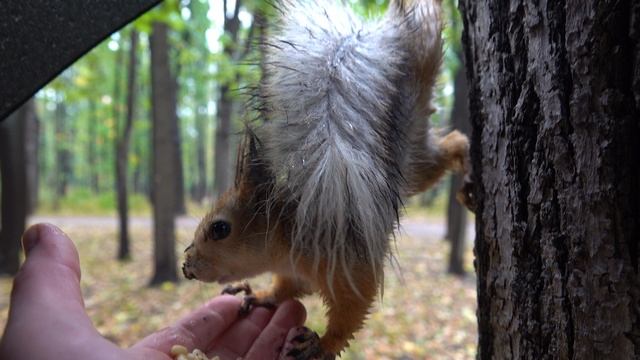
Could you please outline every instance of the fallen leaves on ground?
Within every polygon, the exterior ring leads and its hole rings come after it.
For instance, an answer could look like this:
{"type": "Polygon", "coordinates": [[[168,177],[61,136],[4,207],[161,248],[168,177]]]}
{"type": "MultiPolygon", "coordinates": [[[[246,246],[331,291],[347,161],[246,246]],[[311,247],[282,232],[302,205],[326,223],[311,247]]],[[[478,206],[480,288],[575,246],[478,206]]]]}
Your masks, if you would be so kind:
{"type": "MultiPolygon", "coordinates": [[[[383,300],[377,302],[367,322],[342,358],[349,359],[474,359],[477,335],[476,322],[475,278],[472,274],[463,279],[445,274],[448,244],[437,237],[401,236],[396,241],[396,256],[401,270],[387,268],[383,300]]],[[[146,335],[166,326],[220,293],[222,286],[190,281],[182,281],[176,284],[168,283],[152,288],[146,286],[152,274],[151,261],[152,252],[151,229],[147,226],[133,226],[131,230],[132,260],[121,262],[115,260],[117,240],[115,227],[97,226],[79,218],[76,224],[63,229],[75,242],[80,254],[82,273],[82,288],[87,310],[96,327],[104,336],[122,346],[129,346],[146,335]]],[[[322,303],[316,295],[302,300],[309,312],[307,325],[321,333],[325,325],[322,303]]],[[[11,279],[0,277],[0,323],[6,323],[11,279]]],[[[184,226],[177,229],[177,252],[179,260],[192,235],[194,229],[184,226]]],[[[267,275],[249,281],[255,289],[266,288],[271,280],[267,275]]]]}

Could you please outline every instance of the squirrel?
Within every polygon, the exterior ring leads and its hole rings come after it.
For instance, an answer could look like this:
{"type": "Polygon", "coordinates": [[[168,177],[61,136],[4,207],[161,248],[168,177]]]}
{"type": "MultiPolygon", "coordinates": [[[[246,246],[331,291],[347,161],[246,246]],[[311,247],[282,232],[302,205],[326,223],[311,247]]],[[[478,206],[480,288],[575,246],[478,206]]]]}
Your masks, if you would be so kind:
{"type": "Polygon", "coordinates": [[[370,21],[361,20],[345,3],[338,0],[283,0],[275,5],[281,16],[273,32],[264,43],[264,75],[258,87],[259,108],[264,120],[260,125],[246,127],[238,155],[234,185],[218,199],[213,208],[201,221],[187,250],[182,270],[186,278],[224,284],[243,280],[267,272],[275,274],[271,290],[252,292],[248,284],[225,287],[224,293],[246,292],[242,312],[254,306],[275,306],[285,300],[319,292],[327,308],[328,325],[321,339],[314,333],[300,338],[290,354],[297,359],[331,359],[340,354],[361,327],[383,285],[385,259],[391,257],[390,242],[398,223],[403,200],[432,186],[449,170],[463,171],[467,170],[469,145],[467,137],[455,130],[442,137],[429,129],[428,118],[434,111],[431,101],[442,58],[442,28],[440,0],[392,0],[386,13],[381,19],[370,21]]]}

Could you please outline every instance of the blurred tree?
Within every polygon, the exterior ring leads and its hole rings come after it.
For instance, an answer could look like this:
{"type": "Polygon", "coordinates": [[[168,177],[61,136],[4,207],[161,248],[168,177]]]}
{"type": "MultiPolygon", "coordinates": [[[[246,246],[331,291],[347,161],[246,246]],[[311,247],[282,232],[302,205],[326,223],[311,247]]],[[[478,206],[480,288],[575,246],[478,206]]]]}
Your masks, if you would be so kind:
{"type": "MultiPolygon", "coordinates": [[[[454,81],[453,103],[450,120],[451,130],[456,129],[465,134],[470,135],[470,127],[468,107],[468,89],[465,70],[461,61],[461,39],[462,23],[458,9],[456,0],[444,0],[443,5],[443,13],[447,20],[447,25],[444,35],[448,45],[445,63],[449,63],[448,70],[453,73],[454,81]]],[[[450,241],[451,246],[449,258],[448,272],[457,275],[464,275],[464,252],[466,235],[467,211],[456,199],[456,195],[463,183],[463,176],[456,174],[451,176],[448,198],[446,238],[450,241]]]]}
{"type": "MultiPolygon", "coordinates": [[[[231,122],[233,114],[234,104],[234,98],[230,91],[232,81],[236,79],[236,76],[230,76],[226,81],[222,80],[219,84],[218,99],[216,110],[216,134],[214,155],[215,155],[213,184],[214,190],[214,196],[217,197],[228,189],[231,179],[231,122]]],[[[239,16],[242,5],[242,0],[236,0],[234,3],[234,9],[229,9],[229,0],[223,0],[224,24],[223,28],[224,32],[222,39],[222,49],[227,61],[234,63],[241,59],[238,52],[243,47],[239,40],[240,26],[241,25],[239,16]]],[[[247,39],[248,43],[252,40],[247,39]]]]}
{"type": "Polygon", "coordinates": [[[128,171],[129,148],[134,116],[136,105],[136,95],[137,91],[136,86],[137,68],[138,34],[136,30],[130,31],[129,52],[129,63],[127,85],[127,103],[125,123],[122,133],[116,142],[116,183],[118,215],[120,225],[118,259],[122,260],[130,258],[128,223],[128,194],[127,190],[128,186],[128,171]]]}
{"type": "Polygon", "coordinates": [[[89,97],[87,100],[89,110],[89,114],[87,124],[87,130],[89,141],[87,141],[87,149],[89,180],[91,190],[94,194],[99,192],[99,179],[97,165],[98,161],[96,148],[99,142],[97,128],[98,122],[96,104],[97,100],[93,97],[89,97]]]}
{"type": "MultiPolygon", "coordinates": [[[[173,153],[175,184],[175,190],[176,194],[174,198],[174,210],[177,215],[182,215],[186,213],[185,196],[185,186],[184,173],[181,128],[180,123],[180,119],[177,114],[177,111],[174,110],[173,114],[173,118],[170,124],[173,137],[173,144],[175,148],[173,153]]],[[[177,74],[177,69],[176,73],[170,72],[169,84],[175,104],[173,108],[177,108],[178,85],[177,74]]]]}
{"type": "Polygon", "coordinates": [[[60,198],[64,197],[67,193],[72,171],[71,157],[72,155],[70,150],[72,137],[72,134],[69,130],[69,120],[67,116],[67,105],[65,101],[64,93],[57,92],[55,107],[55,136],[56,156],[55,160],[56,176],[54,206],[57,207],[60,198]]]}
{"type": "Polygon", "coordinates": [[[27,156],[26,152],[27,126],[29,119],[35,116],[33,102],[29,101],[13,113],[4,121],[0,123],[0,165],[1,195],[0,208],[1,217],[0,240],[0,274],[14,275],[19,270],[19,261],[20,239],[25,229],[28,204],[27,173],[27,156]]]}
{"type": "Polygon", "coordinates": [[[153,206],[154,228],[154,273],[150,285],[156,285],[166,281],[177,281],[175,246],[175,212],[176,202],[175,198],[176,178],[175,160],[176,152],[175,139],[176,103],[175,94],[169,59],[168,24],[156,20],[152,26],[152,33],[150,37],[151,58],[152,106],[153,123],[152,127],[153,149],[153,206]]]}
{"type": "MultiPolygon", "coordinates": [[[[447,220],[447,227],[446,232],[451,244],[448,271],[453,274],[460,275],[465,275],[464,264],[464,253],[466,236],[467,210],[456,200],[456,195],[463,185],[463,176],[459,174],[455,174],[451,176],[451,185],[448,197],[447,220]]],[[[463,67],[460,67],[455,78],[454,102],[451,117],[451,127],[460,131],[470,136],[470,127],[468,105],[468,91],[466,75],[463,67]]]]}
{"type": "Polygon", "coordinates": [[[186,44],[190,47],[193,56],[187,75],[191,80],[193,100],[192,104],[194,111],[195,145],[193,149],[193,159],[195,159],[195,178],[192,185],[191,195],[194,201],[202,202],[207,192],[206,140],[208,133],[209,125],[208,110],[210,77],[201,75],[208,73],[209,48],[207,44],[206,33],[212,23],[208,18],[209,5],[207,1],[193,0],[188,3],[191,16],[187,26],[186,44]]]}
{"type": "MultiPolygon", "coordinates": [[[[219,85],[219,98],[217,104],[215,141],[214,186],[214,197],[218,197],[229,188],[231,177],[231,149],[232,145],[230,139],[232,128],[231,123],[233,111],[233,100],[230,90],[230,81],[222,81],[219,85]]],[[[239,15],[242,4],[242,0],[236,0],[234,9],[229,9],[229,0],[223,0],[224,23],[223,27],[224,33],[222,42],[223,46],[223,52],[227,57],[228,61],[234,58],[234,53],[238,46],[240,23],[239,15]]]]}
{"type": "Polygon", "coordinates": [[[25,121],[25,136],[24,140],[25,154],[26,177],[27,205],[27,214],[33,214],[37,208],[39,195],[39,145],[40,121],[37,114],[35,100],[32,98],[23,105],[25,112],[23,121],[25,121]]]}

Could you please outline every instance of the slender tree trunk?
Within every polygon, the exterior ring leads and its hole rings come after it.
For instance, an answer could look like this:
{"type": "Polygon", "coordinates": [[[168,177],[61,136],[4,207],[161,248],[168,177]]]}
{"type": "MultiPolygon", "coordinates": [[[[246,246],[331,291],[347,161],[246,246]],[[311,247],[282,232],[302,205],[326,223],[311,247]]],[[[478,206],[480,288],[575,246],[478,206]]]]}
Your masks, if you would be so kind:
{"type": "MultiPolygon", "coordinates": [[[[233,102],[228,84],[224,83],[219,87],[219,98],[217,104],[217,124],[215,133],[214,168],[214,197],[218,197],[230,187],[231,177],[231,143],[230,139],[231,133],[231,124],[233,112],[233,102]]],[[[239,10],[241,6],[241,0],[236,0],[234,11],[230,18],[227,9],[228,0],[223,0],[225,17],[224,20],[224,30],[231,39],[224,47],[224,54],[230,58],[233,58],[234,50],[233,46],[237,46],[238,34],[240,26],[239,15],[239,10]]]]}
{"type": "Polygon", "coordinates": [[[201,204],[206,195],[206,185],[207,181],[206,172],[206,149],[207,121],[206,115],[198,113],[196,116],[196,128],[197,134],[195,147],[196,167],[196,179],[194,187],[193,199],[201,204]]]}
{"type": "Polygon", "coordinates": [[[138,34],[135,30],[130,33],[130,45],[128,77],[127,86],[127,110],[125,124],[122,135],[117,142],[116,157],[116,181],[118,214],[120,226],[119,241],[118,260],[130,259],[128,220],[128,189],[127,178],[129,147],[135,110],[136,98],[137,51],[138,34]]]}
{"type": "MultiPolygon", "coordinates": [[[[453,274],[460,275],[465,275],[464,264],[464,254],[466,235],[467,213],[465,208],[456,200],[456,194],[463,185],[463,175],[455,174],[451,176],[451,186],[449,192],[447,216],[447,236],[450,241],[451,247],[448,271],[453,274]]],[[[455,78],[455,89],[453,109],[451,116],[452,128],[456,129],[468,135],[470,134],[470,129],[468,105],[468,87],[464,67],[461,67],[458,71],[455,78]]]]}
{"type": "Polygon", "coordinates": [[[20,239],[25,230],[28,199],[26,181],[27,176],[25,143],[27,124],[27,117],[31,116],[30,105],[23,105],[0,124],[0,167],[1,195],[0,208],[1,217],[0,240],[0,274],[14,275],[19,270],[19,261],[20,239]]]}
{"type": "Polygon", "coordinates": [[[231,144],[230,137],[231,131],[232,105],[232,99],[230,98],[228,86],[224,85],[220,87],[220,97],[217,108],[217,125],[215,133],[214,168],[214,197],[219,197],[230,187],[231,175],[231,144]]]}
{"type": "Polygon", "coordinates": [[[495,2],[460,0],[465,29],[463,37],[470,90],[470,109],[473,131],[471,152],[475,184],[474,195],[477,202],[475,247],[478,284],[479,359],[640,359],[640,166],[640,2],[614,0],[495,2]]]}
{"type": "Polygon", "coordinates": [[[39,151],[39,121],[36,110],[36,104],[34,99],[31,99],[23,105],[24,109],[25,133],[24,143],[25,151],[26,180],[27,196],[27,214],[31,214],[35,212],[38,203],[39,185],[38,155],[39,151]]]}
{"type": "Polygon", "coordinates": [[[153,190],[154,240],[154,274],[151,280],[151,285],[159,284],[165,281],[177,281],[175,245],[175,233],[174,229],[176,176],[175,161],[176,152],[174,128],[172,124],[176,111],[176,104],[171,82],[172,77],[169,64],[168,29],[166,24],[157,22],[153,26],[153,32],[150,39],[151,55],[152,99],[153,125],[153,190]]]}
{"type": "Polygon", "coordinates": [[[193,193],[193,200],[200,203],[202,202],[206,195],[207,189],[206,185],[207,181],[206,162],[206,138],[208,133],[207,104],[208,98],[206,92],[206,87],[203,85],[197,85],[195,94],[196,106],[195,123],[197,135],[196,136],[194,149],[196,162],[195,171],[196,176],[193,193]]]}
{"type": "Polygon", "coordinates": [[[60,198],[64,197],[67,193],[72,170],[71,167],[71,153],[69,149],[71,135],[68,128],[68,122],[66,106],[62,97],[59,97],[56,104],[55,113],[55,132],[56,138],[55,142],[56,146],[56,187],[54,203],[56,208],[60,198]]]}
{"type": "MultiPolygon", "coordinates": [[[[174,160],[176,194],[175,197],[175,211],[178,216],[186,213],[185,197],[184,190],[185,187],[184,182],[184,168],[182,158],[182,141],[180,124],[180,120],[177,115],[177,111],[173,111],[171,123],[173,138],[173,143],[175,148],[174,155],[174,160]]],[[[178,84],[177,77],[172,74],[170,79],[171,91],[171,95],[173,102],[177,104],[178,84]]]]}
{"type": "MultiPolygon", "coordinates": [[[[149,151],[145,151],[145,143],[138,140],[134,137],[133,145],[136,156],[138,160],[134,167],[133,174],[133,192],[140,194],[148,195],[149,191],[148,181],[149,175],[148,176],[149,170],[148,165],[146,169],[144,164],[149,164],[146,158],[149,151]]],[[[141,119],[142,117],[140,114],[139,116],[141,119]]],[[[150,148],[148,145],[146,148],[150,148]]]]}
{"type": "Polygon", "coordinates": [[[96,130],[97,121],[95,100],[89,100],[88,104],[90,114],[88,124],[88,135],[89,139],[88,144],[87,153],[89,168],[90,187],[93,193],[97,194],[99,191],[98,160],[96,147],[99,142],[97,128],[96,130]]]}
{"type": "Polygon", "coordinates": [[[208,123],[208,104],[210,100],[211,83],[205,76],[208,72],[208,57],[209,51],[205,34],[206,30],[212,25],[207,15],[210,8],[208,2],[190,1],[189,6],[192,16],[185,41],[194,51],[195,59],[188,67],[188,76],[194,80],[193,97],[195,118],[194,118],[196,133],[195,142],[191,156],[196,161],[192,161],[192,172],[195,176],[192,182],[191,194],[193,201],[201,203],[207,195],[207,149],[208,123]]]}

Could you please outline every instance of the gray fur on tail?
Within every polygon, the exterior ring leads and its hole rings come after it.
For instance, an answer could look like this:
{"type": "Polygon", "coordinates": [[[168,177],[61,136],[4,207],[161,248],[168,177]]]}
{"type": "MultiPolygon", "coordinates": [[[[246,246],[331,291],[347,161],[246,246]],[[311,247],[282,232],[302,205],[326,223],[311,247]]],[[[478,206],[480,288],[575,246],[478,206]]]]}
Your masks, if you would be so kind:
{"type": "Polygon", "coordinates": [[[265,125],[258,131],[267,163],[276,180],[275,194],[292,205],[294,218],[291,243],[294,257],[303,254],[314,258],[317,266],[322,259],[327,261],[327,281],[331,287],[335,272],[342,267],[356,293],[357,289],[350,276],[355,264],[372,266],[379,282],[383,281],[382,271],[384,260],[389,254],[389,239],[396,225],[405,181],[404,170],[414,153],[411,146],[422,146],[420,152],[429,151],[426,118],[429,112],[433,79],[427,86],[416,75],[415,56],[425,56],[425,50],[416,49],[416,36],[424,36],[422,26],[415,21],[415,11],[425,6],[434,12],[431,25],[435,39],[424,39],[437,70],[440,60],[440,25],[435,0],[418,0],[419,6],[392,5],[388,15],[376,22],[362,22],[344,3],[328,0],[306,1],[282,1],[279,6],[282,14],[266,43],[265,76],[260,91],[266,116],[265,125]]]}

